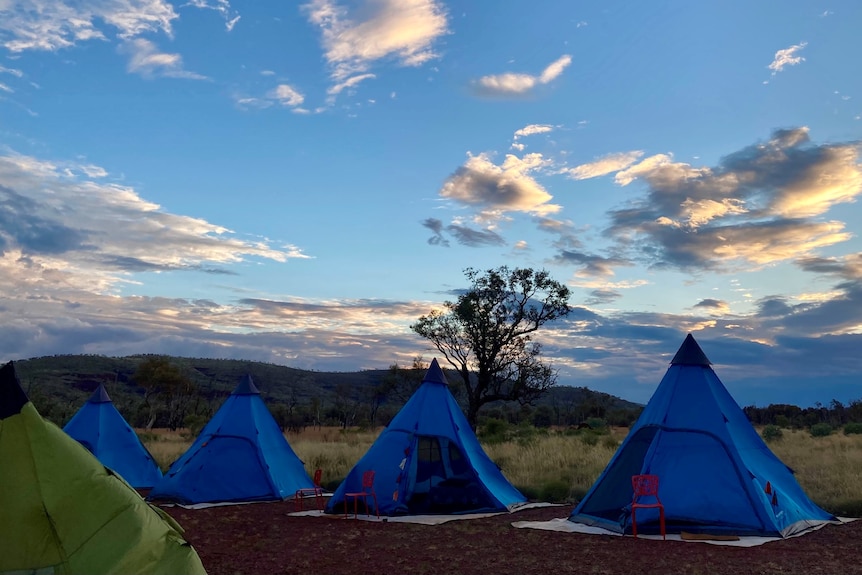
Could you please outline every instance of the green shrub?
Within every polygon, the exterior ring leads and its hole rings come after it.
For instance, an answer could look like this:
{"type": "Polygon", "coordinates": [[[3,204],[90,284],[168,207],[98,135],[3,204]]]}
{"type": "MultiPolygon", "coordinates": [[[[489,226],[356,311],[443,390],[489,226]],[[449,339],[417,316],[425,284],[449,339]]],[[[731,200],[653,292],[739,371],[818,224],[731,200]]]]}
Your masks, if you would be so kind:
{"type": "Polygon", "coordinates": [[[770,442],[781,439],[783,436],[782,430],[779,426],[770,424],[764,427],[762,431],[762,437],[766,442],[770,442]]]}
{"type": "Polygon", "coordinates": [[[601,418],[595,417],[590,418],[585,422],[589,425],[590,429],[595,430],[604,430],[607,428],[607,424],[605,420],[601,418]]]}
{"type": "Polygon", "coordinates": [[[619,445],[617,439],[610,435],[606,435],[602,440],[602,446],[608,449],[615,450],[619,445]]]}
{"type": "Polygon", "coordinates": [[[828,423],[822,422],[812,425],[810,428],[810,432],[813,437],[825,437],[831,435],[833,430],[831,426],[828,423]]]}
{"type": "Polygon", "coordinates": [[[539,490],[540,500],[545,502],[558,503],[563,503],[569,501],[571,497],[571,491],[570,482],[559,480],[552,480],[542,484],[539,490]]]}
{"type": "Polygon", "coordinates": [[[598,435],[594,433],[590,432],[581,433],[579,437],[584,444],[588,446],[593,446],[597,445],[598,441],[598,435]]]}
{"type": "Polygon", "coordinates": [[[184,426],[188,429],[191,436],[196,437],[206,424],[208,422],[208,418],[204,415],[192,414],[188,414],[184,419],[184,426]]]}
{"type": "Polygon", "coordinates": [[[479,430],[478,436],[481,441],[491,444],[502,443],[508,439],[509,425],[505,420],[489,418],[481,426],[479,430]]]}
{"type": "Polygon", "coordinates": [[[846,424],[843,429],[843,433],[846,435],[858,434],[862,434],[862,423],[851,422],[846,424]]]}

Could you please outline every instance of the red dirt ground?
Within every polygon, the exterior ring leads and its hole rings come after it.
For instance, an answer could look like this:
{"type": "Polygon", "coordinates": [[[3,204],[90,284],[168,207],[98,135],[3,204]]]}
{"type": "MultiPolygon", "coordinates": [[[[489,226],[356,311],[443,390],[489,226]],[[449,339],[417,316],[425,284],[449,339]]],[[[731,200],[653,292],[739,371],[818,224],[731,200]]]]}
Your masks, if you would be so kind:
{"type": "Polygon", "coordinates": [[[186,538],[197,550],[209,575],[258,575],[281,574],[315,575],[444,574],[544,575],[587,574],[724,574],[862,574],[862,520],[841,526],[830,525],[807,535],[750,548],[675,541],[662,541],[512,528],[513,520],[539,521],[568,516],[571,507],[544,507],[482,519],[454,521],[436,526],[361,521],[326,517],[289,517],[294,510],[292,501],[195,509],[169,508],[165,509],[186,529],[186,538]]]}

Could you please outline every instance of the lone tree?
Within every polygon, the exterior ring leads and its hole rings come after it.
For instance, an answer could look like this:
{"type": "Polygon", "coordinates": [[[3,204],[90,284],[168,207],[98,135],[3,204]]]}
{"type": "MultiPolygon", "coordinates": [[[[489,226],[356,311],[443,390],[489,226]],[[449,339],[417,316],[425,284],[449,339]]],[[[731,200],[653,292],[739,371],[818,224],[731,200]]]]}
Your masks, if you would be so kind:
{"type": "Polygon", "coordinates": [[[471,286],[454,301],[444,301],[444,310],[434,310],[410,326],[413,331],[430,341],[462,378],[468,404],[466,416],[472,428],[476,428],[479,410],[485,404],[500,400],[529,404],[544,394],[556,381],[556,371],[541,361],[541,345],[532,339],[532,334],[547,322],[564,317],[570,312],[568,287],[550,278],[548,272],[502,266],[482,273],[472,268],[463,270],[471,286]]]}

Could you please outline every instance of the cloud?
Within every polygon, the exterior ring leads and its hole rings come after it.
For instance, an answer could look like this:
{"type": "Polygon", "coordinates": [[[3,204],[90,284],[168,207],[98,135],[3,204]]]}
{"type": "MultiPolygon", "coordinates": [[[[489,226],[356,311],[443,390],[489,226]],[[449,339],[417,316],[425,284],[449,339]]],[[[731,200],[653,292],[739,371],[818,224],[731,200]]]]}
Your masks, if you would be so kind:
{"type": "Polygon", "coordinates": [[[566,249],[561,249],[557,255],[553,257],[553,263],[561,265],[574,265],[580,268],[576,274],[577,277],[608,277],[614,275],[614,268],[622,266],[632,266],[631,262],[624,259],[613,257],[604,257],[599,255],[586,253],[582,251],[566,249]]]}
{"type": "Polygon", "coordinates": [[[774,76],[779,72],[783,71],[786,66],[793,66],[805,61],[805,58],[796,54],[807,46],[807,42],[802,42],[802,43],[783,49],[777,51],[772,62],[768,65],[768,69],[772,70],[772,75],[774,76]]]}
{"type": "Polygon", "coordinates": [[[559,205],[549,203],[553,197],[529,174],[550,165],[540,154],[528,154],[521,158],[508,153],[500,166],[495,165],[486,154],[481,154],[477,156],[469,155],[468,160],[449,177],[439,191],[440,196],[467,206],[478,208],[484,217],[493,218],[502,213],[509,212],[520,212],[538,215],[545,215],[557,212],[561,209],[559,205]]]}
{"type": "Polygon", "coordinates": [[[304,96],[288,84],[280,84],[270,93],[270,97],[274,100],[277,100],[281,105],[289,107],[295,107],[301,105],[304,101],[304,96]]]}
{"type": "Polygon", "coordinates": [[[163,32],[170,36],[172,32],[172,21],[179,17],[171,4],[163,0],[82,0],[74,2],[66,0],[22,0],[11,3],[0,3],[0,36],[6,37],[2,44],[12,52],[22,52],[28,50],[52,51],[73,46],[79,42],[96,39],[105,39],[105,33],[97,27],[97,23],[104,23],[113,28],[117,36],[123,39],[129,39],[144,33],[163,32]]]}
{"type": "Polygon", "coordinates": [[[589,292],[589,298],[585,301],[586,305],[600,305],[610,303],[617,300],[622,297],[622,294],[618,291],[611,289],[596,289],[589,292]]]}
{"type": "Polygon", "coordinates": [[[264,96],[260,97],[234,96],[234,100],[238,107],[243,109],[254,108],[264,109],[276,105],[291,109],[293,113],[305,114],[310,112],[301,106],[305,101],[305,96],[296,88],[288,84],[284,83],[278,85],[267,92],[264,96]]]}
{"type": "Polygon", "coordinates": [[[729,304],[725,301],[711,298],[707,298],[702,300],[695,304],[694,309],[704,309],[707,313],[715,315],[723,315],[729,312],[730,308],[729,304]]]}
{"type": "Polygon", "coordinates": [[[0,65],[0,73],[10,74],[19,78],[23,77],[23,73],[20,69],[8,68],[0,65]]]}
{"type": "Polygon", "coordinates": [[[813,257],[799,258],[795,263],[802,269],[806,271],[830,275],[834,275],[849,280],[862,280],[862,253],[855,253],[839,257],[813,257]]]}
{"type": "Polygon", "coordinates": [[[533,124],[525,126],[525,127],[515,131],[511,148],[522,152],[525,148],[525,145],[518,142],[519,139],[528,136],[551,132],[554,128],[553,126],[544,124],[533,124]]]}
{"type": "Polygon", "coordinates": [[[91,172],[102,173],[92,165],[59,164],[21,155],[5,155],[0,157],[0,256],[2,272],[18,279],[8,280],[36,291],[45,282],[57,285],[60,292],[64,288],[97,293],[109,293],[128,280],[128,273],[144,270],[157,271],[216,271],[213,267],[240,263],[249,258],[259,258],[283,262],[291,258],[308,258],[301,251],[291,246],[279,250],[262,241],[237,239],[229,229],[196,218],[172,214],[160,210],[159,206],[143,199],[131,188],[112,183],[100,183],[88,178],[66,175],[91,172]]]}
{"type": "Polygon", "coordinates": [[[227,32],[231,32],[241,18],[236,11],[231,8],[229,0],[188,0],[185,5],[194,7],[200,9],[209,9],[220,13],[225,20],[225,25],[227,32]]]}
{"type": "Polygon", "coordinates": [[[841,221],[822,219],[823,215],[836,205],[854,201],[862,191],[862,168],[858,161],[859,143],[811,145],[806,127],[775,131],[769,141],[750,146],[725,157],[713,168],[697,167],[674,161],[670,155],[652,156],[616,174],[615,181],[622,186],[641,180],[649,188],[646,196],[627,207],[610,212],[612,224],[606,233],[657,266],[719,269],[735,265],[761,265],[808,256],[818,250],[850,239],[841,221]]]}
{"type": "Polygon", "coordinates": [[[377,76],[374,74],[369,73],[365,74],[359,74],[348,78],[341,82],[334,84],[327,89],[327,94],[331,96],[335,96],[342,92],[343,90],[352,88],[356,86],[361,82],[368,79],[372,79],[377,76]]]}
{"type": "Polygon", "coordinates": [[[433,47],[434,42],[448,32],[447,14],[443,5],[433,0],[364,0],[353,10],[332,0],[314,0],[302,6],[310,22],[320,28],[325,56],[331,70],[331,78],[342,88],[348,79],[357,77],[368,78],[366,73],[373,63],[387,59],[393,59],[403,66],[418,66],[438,56],[433,47]]]}
{"type": "Polygon", "coordinates": [[[521,73],[508,73],[484,76],[474,83],[474,88],[477,94],[488,96],[523,96],[538,86],[547,84],[559,77],[572,60],[570,55],[563,55],[543,70],[541,74],[537,76],[521,73]]]}
{"type": "Polygon", "coordinates": [[[192,72],[183,69],[182,57],[178,54],[159,52],[155,44],[148,40],[137,38],[127,42],[120,47],[121,52],[129,55],[127,70],[132,73],[136,73],[146,77],[156,76],[202,80],[209,79],[205,76],[192,72]]]}
{"type": "Polygon", "coordinates": [[[525,127],[515,131],[514,135],[514,139],[517,140],[522,137],[544,133],[548,133],[554,129],[553,126],[545,124],[533,124],[525,126],[525,127]]]}
{"type": "Polygon", "coordinates": [[[574,180],[581,180],[599,177],[626,169],[643,156],[643,151],[631,151],[629,152],[617,153],[604,156],[595,161],[562,171],[574,180]]]}
{"type": "Polygon", "coordinates": [[[489,228],[478,230],[465,225],[458,221],[445,225],[441,220],[434,218],[428,218],[421,223],[435,234],[426,241],[430,245],[438,245],[444,247],[449,247],[450,243],[444,232],[451,234],[459,244],[470,247],[493,246],[501,246],[507,243],[497,232],[489,228]]]}
{"type": "Polygon", "coordinates": [[[453,223],[446,226],[446,230],[453,235],[460,244],[470,247],[493,246],[501,246],[507,243],[498,233],[493,230],[488,228],[481,230],[474,229],[467,226],[453,223]]]}

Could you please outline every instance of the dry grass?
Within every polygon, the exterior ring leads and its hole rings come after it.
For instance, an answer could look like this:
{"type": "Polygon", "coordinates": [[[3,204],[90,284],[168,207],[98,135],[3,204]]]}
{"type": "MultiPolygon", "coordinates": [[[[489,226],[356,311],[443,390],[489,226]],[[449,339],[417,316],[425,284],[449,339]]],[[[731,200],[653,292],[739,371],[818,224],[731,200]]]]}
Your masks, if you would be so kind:
{"type": "MultiPolygon", "coordinates": [[[[524,439],[483,446],[490,457],[500,466],[506,477],[529,497],[547,500],[567,500],[582,496],[600,474],[628,431],[623,428],[611,430],[611,435],[599,436],[592,445],[583,436],[552,432],[524,439]]],[[[813,437],[805,430],[794,431],[784,430],[784,437],[769,444],[777,456],[795,472],[798,481],[809,496],[821,507],[842,515],[862,516],[862,435],[833,434],[827,437],[813,437]]],[[[324,470],[324,485],[334,487],[366,452],[378,435],[380,431],[341,430],[337,428],[310,428],[303,432],[287,434],[287,439],[310,473],[319,467],[324,470]]],[[[193,439],[186,431],[153,430],[141,433],[144,443],[164,470],[189,447],[193,439]]]]}
{"type": "Polygon", "coordinates": [[[794,470],[797,480],[815,502],[835,513],[862,517],[862,435],[847,435],[836,433],[826,437],[812,437],[807,430],[784,430],[782,438],[770,443],[769,447],[784,463],[794,470]]]}

